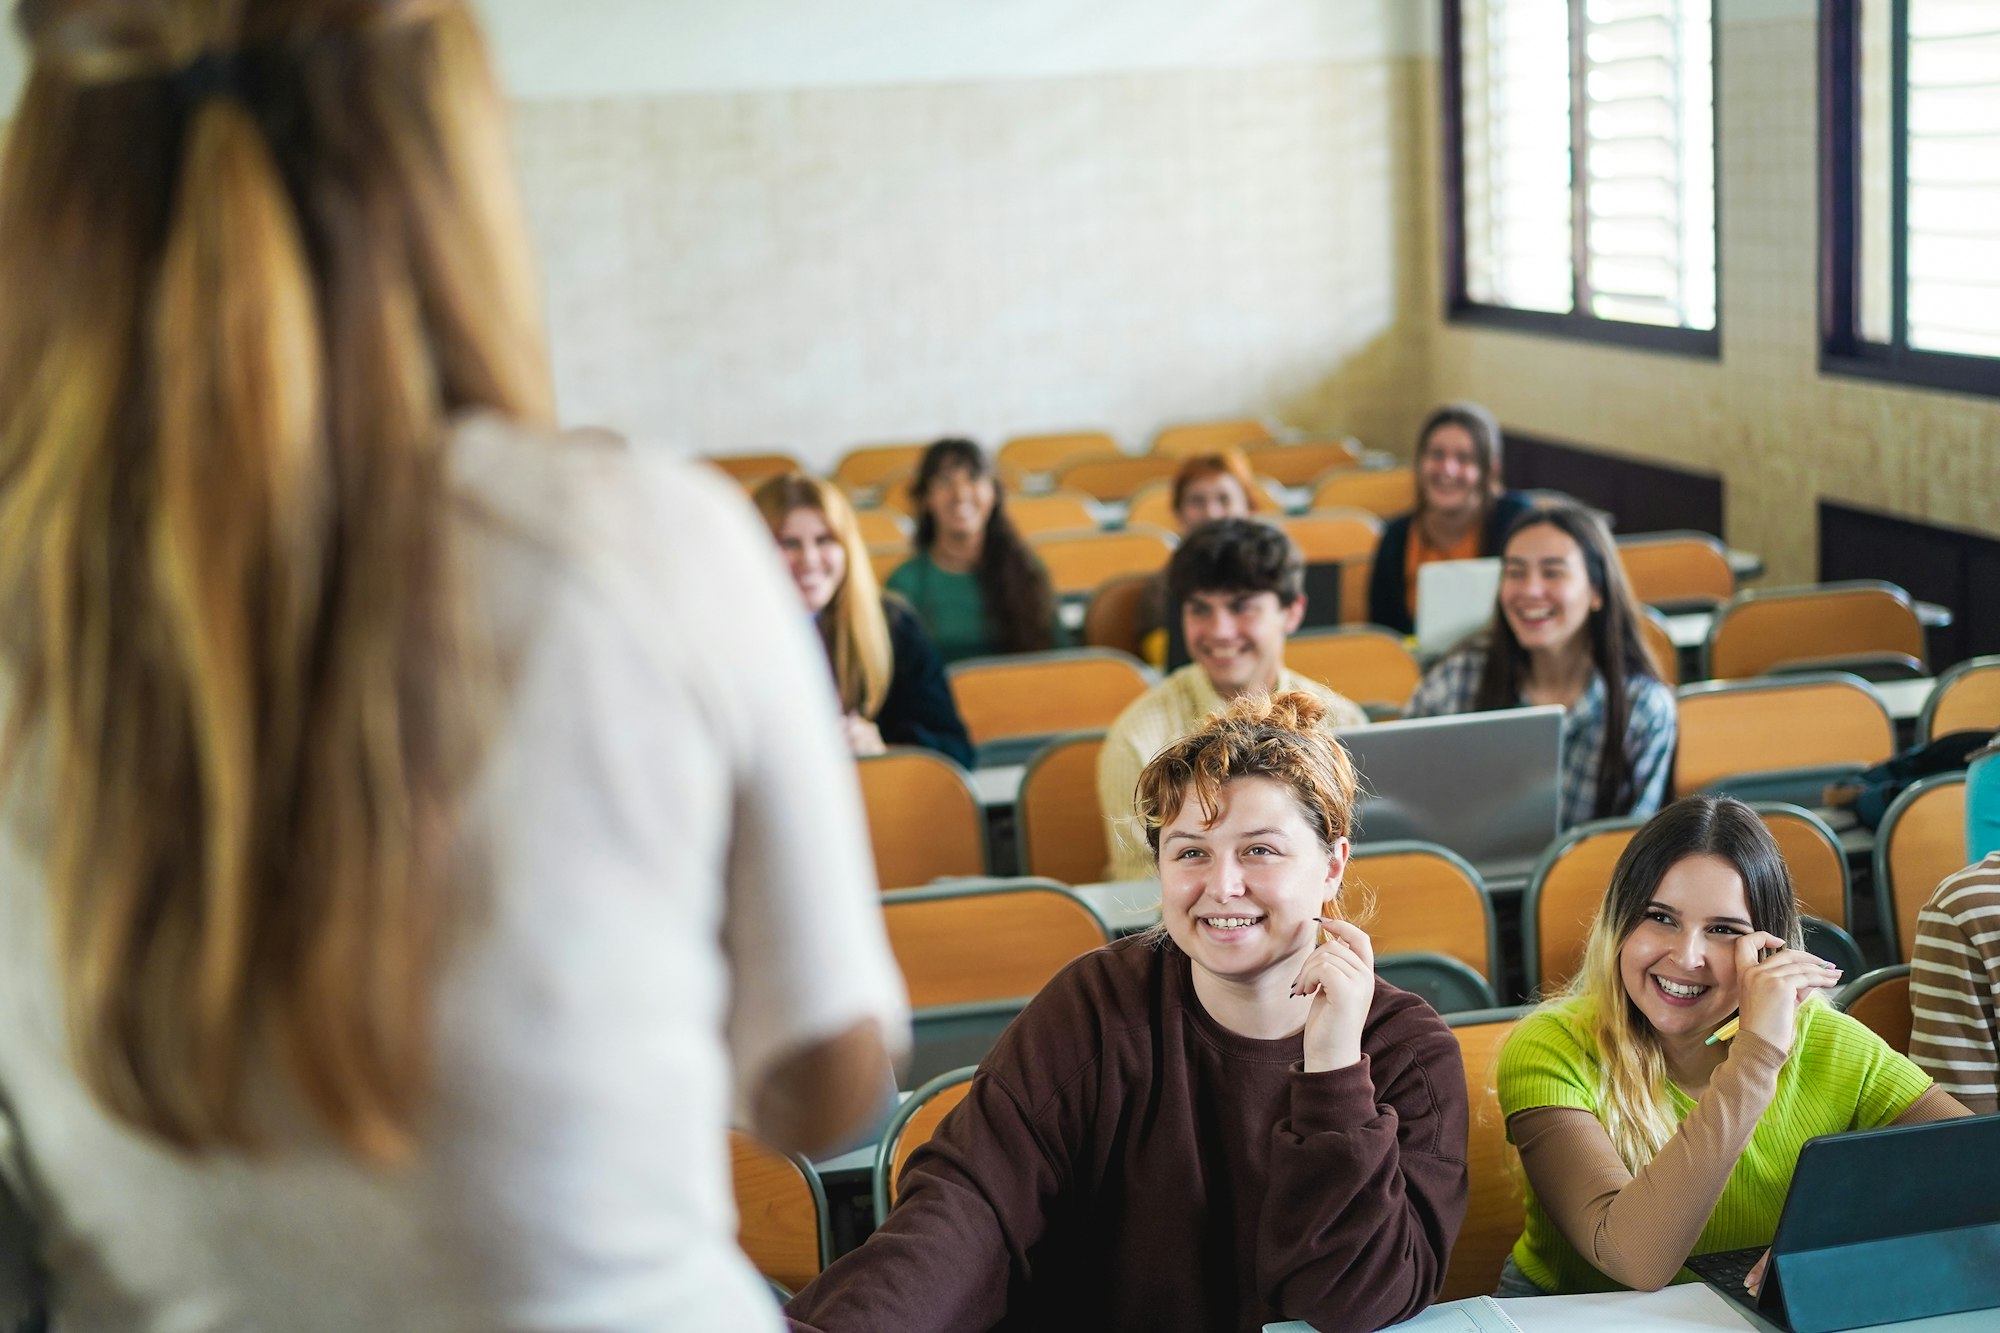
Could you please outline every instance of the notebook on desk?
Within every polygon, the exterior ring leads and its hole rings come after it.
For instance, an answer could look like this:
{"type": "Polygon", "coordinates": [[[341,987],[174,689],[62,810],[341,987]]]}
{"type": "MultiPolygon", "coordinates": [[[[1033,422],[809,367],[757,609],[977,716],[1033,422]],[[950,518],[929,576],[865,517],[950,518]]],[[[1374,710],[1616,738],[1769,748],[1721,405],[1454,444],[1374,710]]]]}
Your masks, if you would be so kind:
{"type": "Polygon", "coordinates": [[[1543,706],[1390,722],[1342,730],[1341,737],[1355,763],[1362,785],[1356,840],[1367,844],[1409,838],[1438,843],[1464,856],[1486,880],[1523,878],[1557,834],[1562,708],[1543,706]]]}
{"type": "Polygon", "coordinates": [[[1433,562],[1418,567],[1415,624],[1418,655],[1427,661],[1444,656],[1466,638],[1484,628],[1493,616],[1501,574],[1501,562],[1497,557],[1433,562]]]}
{"type": "Polygon", "coordinates": [[[1691,1256],[1686,1266],[1729,1298],[1789,1333],[1824,1333],[1974,1310],[2000,1310],[2000,1116],[1983,1116],[1811,1139],[1802,1149],[1770,1250],[1772,1257],[1760,1295],[1751,1297],[1741,1282],[1762,1248],[1691,1256]]]}

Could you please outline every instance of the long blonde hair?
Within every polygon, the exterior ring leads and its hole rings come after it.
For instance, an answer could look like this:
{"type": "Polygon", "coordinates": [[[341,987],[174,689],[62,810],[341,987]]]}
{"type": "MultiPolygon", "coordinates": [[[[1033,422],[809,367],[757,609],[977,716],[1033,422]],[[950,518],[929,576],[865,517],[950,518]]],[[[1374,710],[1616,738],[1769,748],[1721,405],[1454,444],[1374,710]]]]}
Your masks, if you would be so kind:
{"type": "Polygon", "coordinates": [[[1794,950],[1802,945],[1800,913],[1789,871],[1773,836],[1754,810],[1734,798],[1697,795],[1682,799],[1658,813],[1635,834],[1616,864],[1608,891],[1591,928],[1581,969],[1569,984],[1564,998],[1583,998],[1601,1072],[1599,1119],[1627,1167],[1635,1173],[1655,1157],[1677,1128],[1670,1100],[1666,1059],[1657,1032],[1629,996],[1622,977],[1620,955],[1627,938],[1637,929],[1667,872],[1688,856],[1714,856],[1730,864],[1741,878],[1753,927],[1785,939],[1794,950]]]}
{"type": "Polygon", "coordinates": [[[34,60],[0,175],[0,661],[17,686],[4,762],[16,789],[28,755],[51,812],[46,853],[57,963],[75,1061],[93,1094],[117,1117],[184,1150],[256,1146],[246,1075],[274,1057],[318,1119],[353,1153],[384,1160],[410,1150],[428,1078],[431,992],[451,915],[447,855],[479,736],[467,697],[473,644],[450,541],[449,419],[474,407],[543,420],[550,396],[527,255],[487,58],[465,4],[440,0],[25,0],[19,19],[34,60]]]}
{"type": "Polygon", "coordinates": [[[820,513],[845,554],[845,576],[818,618],[843,709],[873,720],[879,714],[893,678],[893,650],[882,603],[882,594],[851,506],[837,486],[820,478],[792,472],[768,479],[757,488],[752,498],[775,538],[787,515],[802,508],[820,513]]]}

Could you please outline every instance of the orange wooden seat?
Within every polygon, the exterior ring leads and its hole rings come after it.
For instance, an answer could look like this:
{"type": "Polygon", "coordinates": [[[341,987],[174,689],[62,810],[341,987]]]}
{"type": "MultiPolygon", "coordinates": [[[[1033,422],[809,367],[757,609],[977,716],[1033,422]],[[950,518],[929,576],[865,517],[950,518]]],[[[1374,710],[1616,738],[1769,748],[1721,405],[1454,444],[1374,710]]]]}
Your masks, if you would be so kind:
{"type": "Polygon", "coordinates": [[[888,546],[909,547],[909,524],[893,510],[872,508],[854,511],[861,542],[867,547],[888,546]]]}
{"type": "Polygon", "coordinates": [[[1108,728],[1127,705],[1151,687],[1154,677],[1139,660],[1109,649],[1084,648],[973,659],[952,664],[947,674],[954,700],[974,742],[981,745],[1008,738],[1108,728]]]}
{"type": "Polygon", "coordinates": [[[1173,503],[1173,486],[1171,481],[1149,483],[1138,490],[1129,498],[1125,519],[1126,525],[1155,527],[1167,530],[1179,530],[1179,517],[1173,503]]]}
{"type": "Polygon", "coordinates": [[[1688,531],[1635,534],[1619,538],[1616,546],[1636,598],[1648,605],[1715,606],[1730,600],[1736,593],[1735,576],[1722,543],[1710,534],[1688,531]]]}
{"type": "Polygon", "coordinates": [[[1681,683],[1680,654],[1672,639],[1663,617],[1651,607],[1643,607],[1639,626],[1641,639],[1661,680],[1670,686],[1677,686],[1681,683]]]}
{"type": "Polygon", "coordinates": [[[882,486],[893,478],[914,468],[919,462],[928,446],[924,442],[859,446],[848,450],[835,466],[831,479],[844,488],[861,488],[882,486]]]}
{"type": "Polygon", "coordinates": [[[1890,946],[1890,957],[1904,963],[1912,961],[1919,913],[1940,882],[1967,864],[1966,803],[1966,775],[1959,771],[1926,779],[1909,786],[1890,806],[1878,827],[1874,856],[1874,873],[1880,926],[1890,946]]]}
{"type": "Polygon", "coordinates": [[[1805,913],[1845,929],[1850,929],[1851,882],[1846,856],[1837,836],[1821,817],[1806,809],[1783,803],[1757,803],[1753,807],[1770,830],[1792,875],[1795,895],[1805,913]]]}
{"type": "Polygon", "coordinates": [[[1168,563],[1177,540],[1170,532],[1154,528],[1127,527],[1118,531],[1055,532],[1031,537],[1030,544],[1042,563],[1058,596],[1092,592],[1108,580],[1125,575],[1155,573],[1168,563]]]}
{"type": "Polygon", "coordinates": [[[1082,636],[1085,646],[1111,648],[1143,660],[1142,626],[1146,600],[1153,583],[1153,576],[1148,574],[1131,574],[1107,580],[1094,591],[1086,608],[1082,636]]]}
{"type": "Polygon", "coordinates": [[[1216,453],[1261,443],[1274,438],[1270,427],[1260,420],[1245,418],[1178,423],[1163,427],[1153,438],[1150,453],[1175,460],[1195,455],[1216,453]]]}
{"type": "Polygon", "coordinates": [[[870,544],[868,550],[870,565],[875,575],[878,585],[885,584],[890,574],[913,555],[913,547],[906,541],[896,543],[870,544]]]}
{"type": "Polygon", "coordinates": [[[1693,793],[1728,779],[1752,774],[1843,765],[1866,767],[1889,757],[1895,750],[1894,724],[1881,697],[1856,678],[1835,674],[1806,674],[1729,682],[1708,682],[1684,686],[1678,692],[1678,730],[1674,786],[1675,796],[1693,793]]]}
{"type": "Polygon", "coordinates": [[[1884,654],[1906,655],[1921,665],[1926,653],[1923,627],[1907,595],[1895,585],[1871,581],[1856,581],[1801,588],[1745,592],[1719,609],[1707,645],[1708,672],[1714,679],[1740,679],[1757,676],[1788,664],[1837,665],[1842,659],[1861,659],[1884,654]]]}
{"type": "Polygon", "coordinates": [[[1519,1008],[1453,1015],[1446,1019],[1460,1045],[1467,1094],[1469,1190],[1466,1213],[1456,1238],[1439,1301],[1451,1301],[1491,1294],[1498,1284],[1502,1266],[1525,1225],[1525,1199],[1516,1151],[1507,1140],[1497,1093],[1496,1067],[1504,1044],[1528,1009],[1519,1008]]]}
{"type": "Polygon", "coordinates": [[[1180,466],[1175,458],[1152,455],[1107,455],[1083,459],[1067,464],[1057,475],[1058,489],[1079,491],[1103,501],[1124,501],[1148,483],[1171,480],[1180,466]]]}
{"type": "Polygon", "coordinates": [[[743,1130],[730,1131],[731,1164],[738,1223],[738,1244],[764,1277],[793,1293],[822,1271],[829,1257],[830,1239],[824,1191],[809,1161],[780,1152],[743,1130]]]}
{"type": "Polygon", "coordinates": [[[1555,995],[1567,984],[1581,963],[1590,928],[1604,900],[1617,861],[1645,819],[1630,817],[1589,822],[1571,829],[1550,848],[1532,874],[1522,903],[1523,961],[1529,995],[1555,995]]]}
{"type": "Polygon", "coordinates": [[[1959,663],[1940,676],[1925,706],[1918,725],[1918,737],[1927,741],[1959,731],[2000,731],[2000,656],[1983,656],[1959,663]]]}
{"type": "Polygon", "coordinates": [[[997,452],[996,463],[1020,477],[1057,471],[1069,462],[1095,455],[1119,453],[1117,442],[1105,432],[1085,431],[1020,436],[1008,439],[997,452]]]}
{"type": "Polygon", "coordinates": [[[884,894],[882,901],[885,926],[892,951],[902,971],[913,1008],[920,1010],[995,1001],[1025,1001],[1074,958],[1109,941],[1102,920],[1080,899],[1061,886],[1030,880],[935,886],[884,894]]]}
{"type": "Polygon", "coordinates": [[[1350,509],[1341,511],[1314,511],[1302,515],[1281,517],[1276,521],[1298,547],[1307,563],[1342,561],[1371,557],[1380,541],[1381,520],[1365,510],[1350,509]]]}
{"type": "Polygon", "coordinates": [[[1411,841],[1357,842],[1346,870],[1344,901],[1366,905],[1365,925],[1378,955],[1412,952],[1438,953],[1463,962],[1490,982],[1496,980],[1498,945],[1493,908],[1478,873],[1461,856],[1439,845],[1411,841]]]}
{"type": "Polygon", "coordinates": [[[1006,511],[1018,532],[1029,538],[1048,533],[1090,531],[1098,528],[1098,521],[1090,505],[1090,497],[1080,492],[1065,491],[1029,496],[1010,496],[1006,502],[1006,511]]]}
{"type": "Polygon", "coordinates": [[[985,813],[966,773],[951,761],[928,750],[897,747],[884,754],[860,759],[857,764],[879,881],[885,889],[926,884],[941,877],[986,874],[985,813]]]}
{"type": "Polygon", "coordinates": [[[1310,507],[1315,510],[1334,508],[1359,508],[1384,518],[1395,518],[1411,512],[1416,506],[1417,491],[1414,471],[1407,466],[1384,469],[1360,469],[1338,472],[1317,485],[1310,507]]]}
{"type": "Polygon", "coordinates": [[[1422,678],[1421,668],[1400,635],[1372,626],[1364,625],[1298,633],[1285,643],[1285,663],[1290,669],[1323,683],[1361,705],[1400,712],[1422,678]]]}
{"type": "Polygon", "coordinates": [[[878,1145],[873,1176],[874,1215],[878,1226],[887,1218],[897,1196],[898,1180],[911,1153],[928,1141],[944,1118],[966,1098],[977,1068],[968,1066],[939,1075],[914,1091],[890,1120],[878,1145]]]}
{"type": "Polygon", "coordinates": [[[746,490],[753,490],[763,481],[770,477],[796,471],[803,472],[807,470],[797,459],[786,453],[771,452],[708,456],[704,461],[728,474],[746,490]]]}
{"type": "Polygon", "coordinates": [[[1913,1020],[1910,965],[1906,962],[1873,970],[1848,982],[1835,997],[1835,1004],[1879,1036],[1898,1053],[1907,1055],[1910,1049],[1913,1020]]]}
{"type": "Polygon", "coordinates": [[[1096,788],[1097,762],[1105,734],[1099,730],[1059,737],[1040,749],[1028,762],[1016,799],[1016,830],[1022,868],[1028,874],[1071,885],[1102,881],[1106,867],[1106,836],[1096,788]]]}
{"type": "Polygon", "coordinates": [[[1256,445],[1245,449],[1245,455],[1254,473],[1271,478],[1288,487],[1312,485],[1326,473],[1360,466],[1360,449],[1357,443],[1343,440],[1256,445]]]}

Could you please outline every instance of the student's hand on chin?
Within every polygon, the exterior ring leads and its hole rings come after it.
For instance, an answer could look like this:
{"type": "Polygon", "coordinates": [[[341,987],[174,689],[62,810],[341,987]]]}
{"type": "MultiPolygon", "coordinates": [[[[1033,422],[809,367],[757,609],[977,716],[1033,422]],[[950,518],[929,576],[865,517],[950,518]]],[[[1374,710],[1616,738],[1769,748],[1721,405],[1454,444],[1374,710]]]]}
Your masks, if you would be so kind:
{"type": "Polygon", "coordinates": [[[1305,1026],[1303,1068],[1310,1073],[1345,1068],[1360,1061],[1361,1036],[1374,993],[1373,951],[1367,934],[1347,921],[1329,920],[1324,923],[1328,939],[1308,955],[1294,984],[1295,993],[1313,997],[1305,1026]]]}
{"type": "Polygon", "coordinates": [[[1786,1053],[1791,1049],[1795,1027],[1794,1018],[1799,1004],[1815,989],[1832,989],[1840,982],[1841,972],[1819,958],[1801,950],[1789,950],[1781,938],[1766,932],[1751,932],[1735,942],[1740,1028],[1753,1032],[1786,1053]],[[1758,957],[1763,951],[1772,951],[1768,957],[1758,957]]]}

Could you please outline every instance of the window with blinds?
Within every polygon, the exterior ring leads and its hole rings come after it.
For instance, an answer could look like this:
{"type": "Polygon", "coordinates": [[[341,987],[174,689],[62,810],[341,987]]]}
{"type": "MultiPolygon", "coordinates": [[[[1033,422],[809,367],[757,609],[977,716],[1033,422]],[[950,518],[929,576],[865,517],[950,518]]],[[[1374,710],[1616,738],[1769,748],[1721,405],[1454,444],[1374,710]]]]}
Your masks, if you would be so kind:
{"type": "Polygon", "coordinates": [[[1456,80],[1452,150],[1457,178],[1459,252],[1454,258],[1455,304],[1463,314],[1479,307],[1557,317],[1554,330],[1590,331],[1580,326],[1598,321],[1708,332],[1716,327],[1715,173],[1712,3],[1706,0],[1460,0],[1446,5],[1447,43],[1456,80]]]}
{"type": "Polygon", "coordinates": [[[2000,392],[2000,275],[2000,3],[1995,0],[1847,0],[1830,8],[1828,245],[1833,303],[1828,315],[1828,367],[1977,392],[2000,392]]]}

